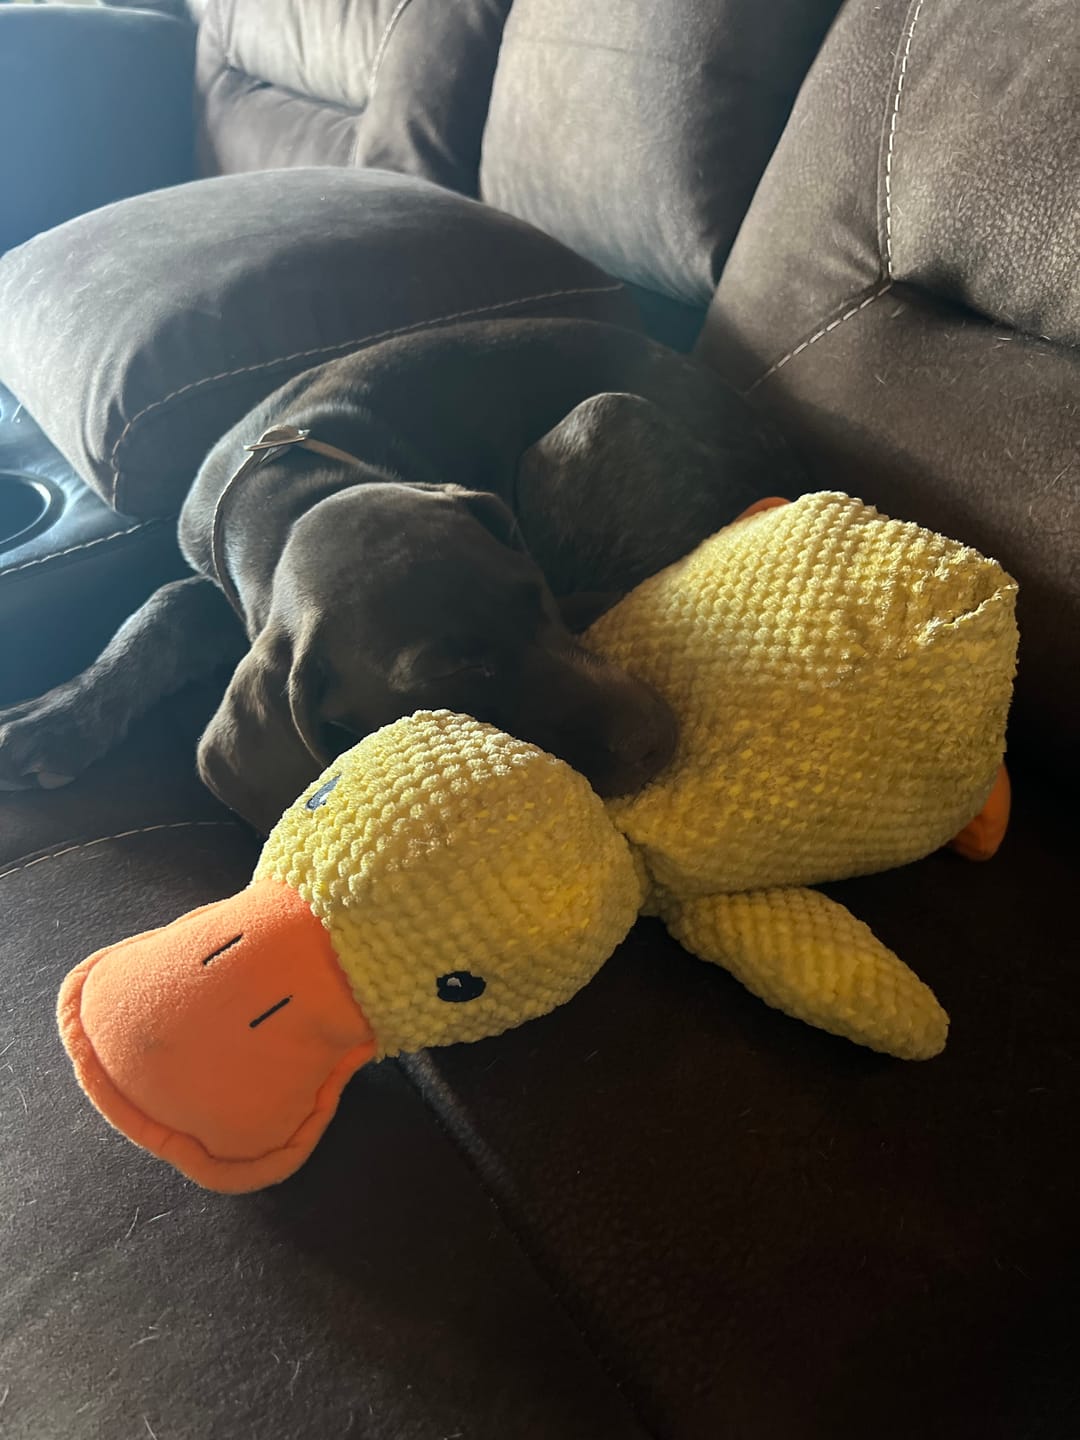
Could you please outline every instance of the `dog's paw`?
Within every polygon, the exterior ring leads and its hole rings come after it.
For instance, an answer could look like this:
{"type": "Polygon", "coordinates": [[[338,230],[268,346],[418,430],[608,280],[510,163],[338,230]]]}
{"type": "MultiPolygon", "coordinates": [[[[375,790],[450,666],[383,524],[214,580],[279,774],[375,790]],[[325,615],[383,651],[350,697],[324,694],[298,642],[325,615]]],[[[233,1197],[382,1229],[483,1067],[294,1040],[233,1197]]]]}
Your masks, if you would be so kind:
{"type": "Polygon", "coordinates": [[[87,732],[78,694],[62,689],[0,711],[0,791],[20,791],[38,788],[55,789],[69,783],[101,753],[87,732]]]}

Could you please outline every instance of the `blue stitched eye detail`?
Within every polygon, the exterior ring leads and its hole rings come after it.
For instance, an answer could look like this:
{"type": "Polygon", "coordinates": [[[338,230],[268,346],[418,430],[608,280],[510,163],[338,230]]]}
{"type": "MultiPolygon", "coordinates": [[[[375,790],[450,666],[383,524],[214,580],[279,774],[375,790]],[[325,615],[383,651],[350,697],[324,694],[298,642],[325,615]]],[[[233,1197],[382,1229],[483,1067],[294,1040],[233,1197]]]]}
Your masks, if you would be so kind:
{"type": "Polygon", "coordinates": [[[437,981],[437,994],[439,999],[453,1003],[461,1003],[473,1000],[482,995],[486,988],[486,980],[467,971],[455,971],[439,977],[437,981]]]}
{"type": "Polygon", "coordinates": [[[340,775],[336,775],[321,785],[311,797],[306,801],[306,808],[310,811],[314,811],[325,804],[331,792],[336,786],[340,779],[340,775]]]}

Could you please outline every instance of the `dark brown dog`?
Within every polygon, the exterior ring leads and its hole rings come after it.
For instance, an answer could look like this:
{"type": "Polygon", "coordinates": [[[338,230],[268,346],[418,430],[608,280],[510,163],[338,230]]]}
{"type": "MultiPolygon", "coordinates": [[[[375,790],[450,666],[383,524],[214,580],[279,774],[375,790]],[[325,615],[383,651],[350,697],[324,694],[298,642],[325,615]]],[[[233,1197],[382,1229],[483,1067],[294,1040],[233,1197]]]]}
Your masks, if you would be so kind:
{"type": "Polygon", "coordinates": [[[107,750],[156,699],[226,663],[237,665],[222,703],[199,744],[200,773],[218,796],[263,832],[330,758],[361,736],[419,708],[448,708],[476,716],[568,759],[604,796],[638,789],[669,760],[676,737],[668,708],[644,685],[583,649],[572,634],[642,579],[678,558],[764,493],[796,493],[800,479],[785,452],[742,401],[707,372],[638,334],[598,323],[567,320],[507,320],[436,329],[392,340],[318,367],[283,386],[220,441],[202,467],[180,517],[180,540],[196,577],[163,588],[127,623],[91,669],[46,696],[0,715],[0,786],[62,784],[107,750]],[[236,478],[262,432],[277,426],[298,427],[335,454],[289,447],[236,478]],[[222,590],[240,614],[247,637],[223,613],[222,590]]]}

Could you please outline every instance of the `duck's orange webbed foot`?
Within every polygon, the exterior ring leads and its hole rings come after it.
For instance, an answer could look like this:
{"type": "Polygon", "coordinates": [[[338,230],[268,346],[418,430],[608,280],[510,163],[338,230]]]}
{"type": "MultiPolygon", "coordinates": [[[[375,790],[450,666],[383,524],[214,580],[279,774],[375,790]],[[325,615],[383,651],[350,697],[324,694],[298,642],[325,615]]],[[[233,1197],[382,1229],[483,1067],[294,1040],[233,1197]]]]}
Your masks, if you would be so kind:
{"type": "Polygon", "coordinates": [[[1002,762],[993,787],[981,811],[950,841],[950,847],[969,860],[984,861],[992,858],[1002,843],[1008,825],[1011,807],[1011,785],[1006,767],[1002,762]]]}

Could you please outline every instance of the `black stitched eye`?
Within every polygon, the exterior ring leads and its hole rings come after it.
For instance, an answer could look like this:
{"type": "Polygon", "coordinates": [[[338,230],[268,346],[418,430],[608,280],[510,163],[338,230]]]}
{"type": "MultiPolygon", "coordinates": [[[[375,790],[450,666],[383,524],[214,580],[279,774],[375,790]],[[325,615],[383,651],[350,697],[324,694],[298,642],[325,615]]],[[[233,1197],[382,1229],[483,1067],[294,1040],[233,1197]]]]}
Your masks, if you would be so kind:
{"type": "Polygon", "coordinates": [[[319,787],[306,803],[306,808],[311,811],[315,810],[325,804],[330,793],[339,782],[340,775],[335,775],[319,787]]]}
{"type": "Polygon", "coordinates": [[[439,977],[437,981],[437,995],[440,1000],[455,1003],[467,1002],[479,997],[486,988],[486,980],[467,971],[455,971],[439,977]]]}

